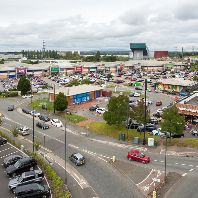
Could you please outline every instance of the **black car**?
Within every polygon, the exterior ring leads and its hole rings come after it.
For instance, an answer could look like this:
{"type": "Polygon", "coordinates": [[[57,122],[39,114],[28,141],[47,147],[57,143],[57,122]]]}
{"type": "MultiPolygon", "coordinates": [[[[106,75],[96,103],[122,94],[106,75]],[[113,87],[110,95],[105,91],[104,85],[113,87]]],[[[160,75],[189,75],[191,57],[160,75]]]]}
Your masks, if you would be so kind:
{"type": "Polygon", "coordinates": [[[129,129],[137,129],[140,125],[136,120],[128,119],[128,122],[126,127],[129,129]]]}
{"type": "Polygon", "coordinates": [[[24,108],[23,107],[22,112],[23,112],[27,114],[30,114],[31,112],[31,110],[24,108]]]}
{"type": "Polygon", "coordinates": [[[16,189],[14,191],[15,196],[18,198],[30,198],[28,197],[35,198],[46,198],[50,196],[50,190],[48,186],[46,185],[41,185],[37,183],[31,183],[33,184],[29,184],[16,187],[16,189]]]}
{"type": "Polygon", "coordinates": [[[32,183],[38,183],[42,182],[42,181],[44,177],[44,173],[40,170],[32,170],[34,171],[30,171],[22,173],[21,175],[10,180],[8,186],[10,190],[12,190],[16,188],[17,186],[26,185],[32,183]]]}
{"type": "Polygon", "coordinates": [[[11,155],[7,157],[6,157],[3,162],[3,165],[5,168],[16,163],[18,160],[23,158],[23,156],[19,155],[11,155]]]}
{"type": "Polygon", "coordinates": [[[174,138],[179,138],[184,137],[184,134],[183,133],[179,134],[175,133],[171,133],[171,137],[174,138]]]}
{"type": "Polygon", "coordinates": [[[7,139],[6,139],[2,137],[0,137],[0,145],[3,145],[7,143],[7,139]]]}
{"type": "Polygon", "coordinates": [[[10,166],[6,168],[6,174],[9,176],[14,177],[19,174],[21,174],[21,173],[29,170],[35,166],[37,165],[37,161],[34,158],[30,157],[24,157],[26,158],[19,159],[14,165],[10,165],[10,166]]]}
{"type": "Polygon", "coordinates": [[[45,122],[51,121],[50,120],[50,118],[48,116],[44,115],[39,115],[39,117],[38,115],[39,119],[45,122]]]}
{"type": "Polygon", "coordinates": [[[41,122],[37,122],[36,125],[38,127],[44,130],[47,129],[49,129],[49,125],[46,124],[41,122]]]}
{"type": "Polygon", "coordinates": [[[95,106],[91,106],[89,109],[89,111],[96,111],[97,107],[98,108],[100,107],[97,105],[95,106]]]}
{"type": "MultiPolygon", "coordinates": [[[[151,132],[154,130],[158,129],[157,128],[154,124],[146,124],[146,128],[145,126],[146,131],[151,132]]],[[[144,132],[144,125],[140,125],[137,129],[138,132],[144,132]]]]}
{"type": "Polygon", "coordinates": [[[135,87],[135,90],[143,90],[143,88],[139,87],[135,87]]]}
{"type": "Polygon", "coordinates": [[[13,111],[14,109],[14,105],[9,105],[8,107],[8,111],[13,111]]]}

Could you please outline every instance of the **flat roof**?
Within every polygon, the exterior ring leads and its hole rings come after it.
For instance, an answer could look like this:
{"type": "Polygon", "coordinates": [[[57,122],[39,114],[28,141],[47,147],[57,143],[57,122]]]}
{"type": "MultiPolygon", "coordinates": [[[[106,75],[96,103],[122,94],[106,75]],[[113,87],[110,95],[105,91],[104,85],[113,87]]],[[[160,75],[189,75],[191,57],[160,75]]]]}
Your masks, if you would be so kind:
{"type": "Polygon", "coordinates": [[[197,82],[189,80],[185,80],[182,78],[168,78],[166,79],[160,79],[156,82],[159,83],[173,85],[190,86],[192,86],[197,84],[197,82]]]}
{"type": "Polygon", "coordinates": [[[198,96],[197,96],[193,98],[185,103],[185,104],[198,105],[198,96]]]}
{"type": "MultiPolygon", "coordinates": [[[[61,92],[64,93],[65,96],[72,96],[78,94],[86,93],[87,92],[96,91],[103,90],[103,88],[99,86],[91,85],[78,85],[80,86],[66,87],[62,87],[55,90],[57,95],[59,93],[61,92]]],[[[54,93],[53,90],[48,93],[54,93]]]]}

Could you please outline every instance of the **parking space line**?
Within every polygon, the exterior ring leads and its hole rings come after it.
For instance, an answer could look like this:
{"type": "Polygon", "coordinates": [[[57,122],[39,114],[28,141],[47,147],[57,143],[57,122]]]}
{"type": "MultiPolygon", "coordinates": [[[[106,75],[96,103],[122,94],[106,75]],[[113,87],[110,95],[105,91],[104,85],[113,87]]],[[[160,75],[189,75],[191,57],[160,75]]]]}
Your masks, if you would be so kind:
{"type": "Polygon", "coordinates": [[[10,147],[6,149],[0,151],[0,153],[8,150],[12,148],[10,147]]]}
{"type": "Polygon", "coordinates": [[[18,152],[19,151],[15,151],[13,152],[8,154],[0,157],[0,159],[4,158],[18,152]]]}

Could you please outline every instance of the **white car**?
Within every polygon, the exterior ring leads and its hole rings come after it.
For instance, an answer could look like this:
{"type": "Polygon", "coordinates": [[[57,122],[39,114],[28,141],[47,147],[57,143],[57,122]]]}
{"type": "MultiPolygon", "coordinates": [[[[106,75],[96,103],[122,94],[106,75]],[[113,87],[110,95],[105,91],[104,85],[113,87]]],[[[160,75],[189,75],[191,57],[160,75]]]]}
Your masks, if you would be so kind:
{"type": "Polygon", "coordinates": [[[138,92],[134,93],[134,97],[140,97],[140,93],[136,93],[138,92]]]}
{"type": "Polygon", "coordinates": [[[55,126],[56,127],[62,127],[63,125],[61,121],[57,119],[52,119],[51,122],[51,124],[55,126]]]}
{"type": "Polygon", "coordinates": [[[97,113],[102,114],[107,110],[104,108],[97,108],[96,111],[97,113]]]}
{"type": "Polygon", "coordinates": [[[32,95],[23,95],[22,98],[24,99],[28,98],[32,98],[34,96],[32,95]]]}
{"type": "Polygon", "coordinates": [[[163,110],[162,109],[158,109],[157,112],[158,113],[162,114],[163,112],[163,110]]]}
{"type": "Polygon", "coordinates": [[[33,116],[34,115],[36,117],[40,116],[40,113],[35,110],[33,110],[29,113],[33,116]]]}
{"type": "Polygon", "coordinates": [[[26,126],[22,127],[17,128],[19,134],[20,134],[23,136],[31,134],[29,132],[29,128],[26,126]]]}

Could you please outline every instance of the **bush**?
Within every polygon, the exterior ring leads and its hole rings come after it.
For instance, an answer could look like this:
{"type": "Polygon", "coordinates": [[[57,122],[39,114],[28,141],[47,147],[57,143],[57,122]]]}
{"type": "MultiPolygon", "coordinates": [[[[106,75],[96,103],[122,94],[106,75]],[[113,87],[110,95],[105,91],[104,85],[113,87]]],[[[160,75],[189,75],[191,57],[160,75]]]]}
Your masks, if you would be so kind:
{"type": "Polygon", "coordinates": [[[65,118],[74,123],[77,123],[87,120],[87,118],[79,115],[73,114],[67,115],[69,114],[65,115],[65,118]]]}
{"type": "Polygon", "coordinates": [[[38,151],[41,146],[41,143],[38,141],[37,140],[34,144],[35,150],[38,151]]]}
{"type": "Polygon", "coordinates": [[[18,131],[15,127],[12,131],[13,136],[16,137],[18,136],[18,131]]]}

